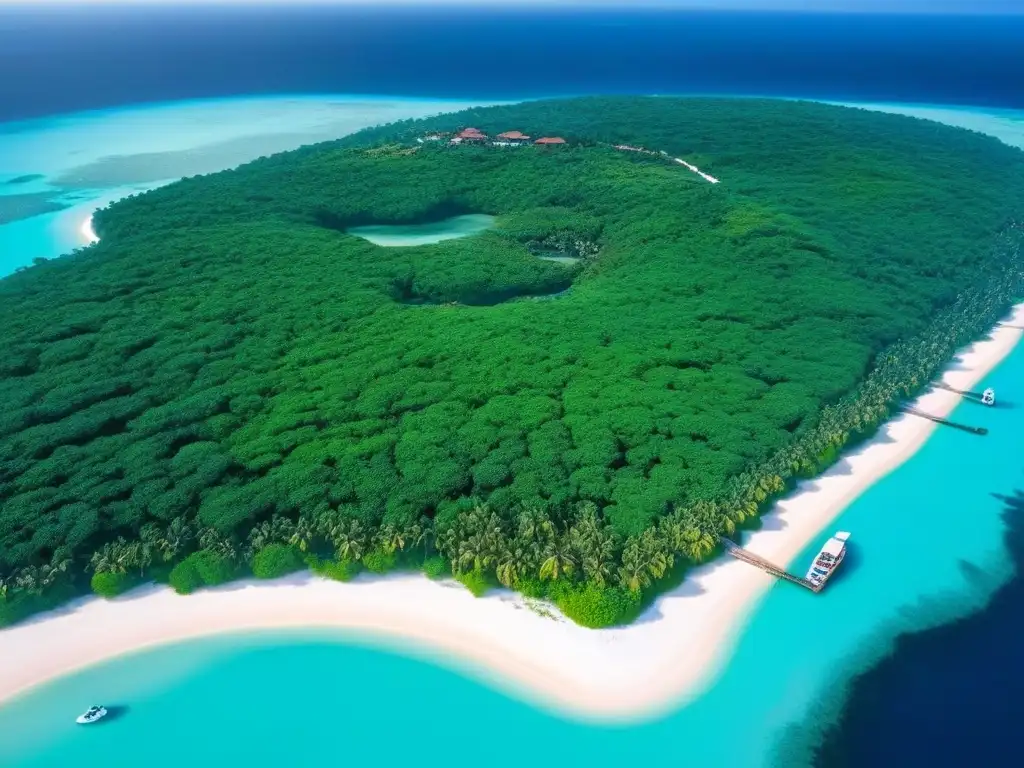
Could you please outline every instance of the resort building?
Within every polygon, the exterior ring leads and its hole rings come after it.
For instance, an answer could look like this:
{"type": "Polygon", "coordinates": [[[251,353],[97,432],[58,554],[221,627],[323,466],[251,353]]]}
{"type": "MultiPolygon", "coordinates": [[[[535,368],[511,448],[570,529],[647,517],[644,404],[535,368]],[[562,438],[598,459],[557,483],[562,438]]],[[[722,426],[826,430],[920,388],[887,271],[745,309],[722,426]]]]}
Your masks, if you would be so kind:
{"type": "Polygon", "coordinates": [[[565,139],[560,137],[543,137],[538,139],[534,143],[537,145],[549,146],[560,145],[564,145],[567,143],[565,139]]]}
{"type": "Polygon", "coordinates": [[[494,146],[521,146],[529,142],[530,137],[518,131],[509,131],[499,134],[492,143],[494,146]]]}
{"type": "Polygon", "coordinates": [[[487,139],[487,135],[475,128],[466,128],[459,132],[456,137],[462,140],[462,142],[485,142],[487,139]]]}

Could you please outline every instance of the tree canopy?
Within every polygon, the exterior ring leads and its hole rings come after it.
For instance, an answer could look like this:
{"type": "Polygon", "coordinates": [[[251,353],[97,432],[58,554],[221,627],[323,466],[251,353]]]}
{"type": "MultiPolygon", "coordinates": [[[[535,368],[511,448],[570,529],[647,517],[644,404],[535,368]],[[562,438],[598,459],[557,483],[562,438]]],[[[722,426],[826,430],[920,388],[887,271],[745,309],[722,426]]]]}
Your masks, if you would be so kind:
{"type": "Polygon", "coordinates": [[[245,541],[261,525],[288,520],[289,534],[261,539],[252,554],[293,539],[295,522],[331,519],[332,543],[352,524],[368,532],[356,559],[388,548],[381,532],[429,526],[456,570],[489,572],[513,586],[521,578],[584,580],[588,606],[596,589],[615,584],[635,593],[668,571],[652,553],[706,557],[721,532],[727,506],[753,514],[797,473],[819,470],[854,433],[870,431],[894,400],[922,385],[951,350],[991,322],[1020,289],[1019,217],[1024,199],[1024,154],[979,135],[901,116],[798,102],[621,97],[530,102],[384,126],[131,197],[97,214],[98,245],[1,280],[0,575],[86,559],[115,540],[138,541],[148,529],[188,526],[194,543],[167,559],[175,562],[215,539],[245,541]],[[497,217],[491,231],[409,249],[377,246],[346,232],[356,226],[425,223],[474,212],[497,217]],[[417,136],[468,126],[566,137],[565,148],[419,145],[417,136]],[[714,186],[670,160],[680,156],[723,180],[714,186]],[[586,556],[568,545],[588,519],[586,556]],[[617,152],[620,141],[670,155],[617,152]],[[522,532],[541,517],[553,525],[549,534],[522,532]],[[519,559],[508,550],[532,541],[519,559]]]}

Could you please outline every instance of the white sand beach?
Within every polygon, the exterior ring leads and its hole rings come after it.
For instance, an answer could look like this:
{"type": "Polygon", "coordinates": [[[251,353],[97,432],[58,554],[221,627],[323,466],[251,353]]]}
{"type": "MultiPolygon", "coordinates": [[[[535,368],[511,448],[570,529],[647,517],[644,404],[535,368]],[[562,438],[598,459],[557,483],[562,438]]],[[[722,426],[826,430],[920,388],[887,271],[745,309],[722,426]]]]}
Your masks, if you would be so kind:
{"type": "MultiPolygon", "coordinates": [[[[0,633],[0,703],[57,676],[142,648],[215,633],[284,628],[337,628],[363,635],[388,646],[441,657],[483,679],[541,704],[584,719],[632,719],[652,716],[695,695],[714,679],[751,611],[773,583],[773,578],[743,563],[724,558],[697,570],[677,589],[659,599],[642,620],[628,627],[597,631],[581,629],[548,608],[504,591],[477,600],[455,582],[437,583],[417,575],[401,575],[342,584],[302,575],[275,582],[250,582],[182,597],[163,587],[147,587],[112,601],[89,599],[0,633]]],[[[788,563],[825,529],[848,504],[875,481],[910,457],[937,426],[931,421],[904,414],[883,427],[878,437],[845,456],[842,465],[807,483],[769,513],[775,523],[748,537],[744,546],[780,564],[788,563]]],[[[971,389],[1010,352],[1024,333],[1024,304],[987,338],[964,350],[942,380],[952,388],[971,389]]],[[[937,388],[918,399],[917,408],[939,417],[950,413],[961,399],[954,393],[937,388]]]]}

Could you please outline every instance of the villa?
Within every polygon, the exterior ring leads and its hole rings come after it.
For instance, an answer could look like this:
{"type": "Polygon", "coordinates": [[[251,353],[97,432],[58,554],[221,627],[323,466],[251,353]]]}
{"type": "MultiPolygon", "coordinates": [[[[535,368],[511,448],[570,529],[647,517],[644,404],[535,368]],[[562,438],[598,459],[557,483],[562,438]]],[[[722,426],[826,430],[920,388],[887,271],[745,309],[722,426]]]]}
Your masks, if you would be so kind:
{"type": "Polygon", "coordinates": [[[509,131],[499,134],[496,138],[496,140],[491,143],[495,146],[521,146],[529,142],[530,136],[524,134],[518,131],[509,131]]]}
{"type": "Polygon", "coordinates": [[[564,145],[567,143],[565,139],[560,137],[543,137],[538,139],[534,143],[537,145],[549,146],[560,145],[564,145]]]}
{"type": "Polygon", "coordinates": [[[462,140],[456,143],[471,142],[484,142],[487,140],[487,136],[478,129],[470,127],[471,128],[466,128],[458,133],[455,138],[462,140]]]}

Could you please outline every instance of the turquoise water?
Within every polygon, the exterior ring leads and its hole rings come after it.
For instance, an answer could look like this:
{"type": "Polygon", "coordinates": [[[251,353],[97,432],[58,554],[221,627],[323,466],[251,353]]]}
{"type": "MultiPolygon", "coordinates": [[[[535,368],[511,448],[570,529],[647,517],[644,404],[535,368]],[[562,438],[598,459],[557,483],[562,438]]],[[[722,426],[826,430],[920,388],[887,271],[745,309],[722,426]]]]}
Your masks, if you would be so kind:
{"type": "Polygon", "coordinates": [[[63,210],[20,220],[0,226],[0,277],[31,263],[34,258],[52,258],[89,244],[81,226],[95,209],[127,195],[151,189],[181,177],[218,171],[266,155],[343,136],[364,127],[468,107],[469,102],[333,95],[329,96],[288,96],[195,100],[106,110],[0,124],[0,196],[48,193],[51,201],[67,206],[63,210]],[[43,177],[26,183],[6,183],[27,175],[43,177]]]}
{"type": "MultiPolygon", "coordinates": [[[[782,583],[772,588],[738,638],[728,663],[704,695],[651,722],[610,727],[578,723],[492,688],[448,662],[368,647],[355,638],[330,635],[238,635],[195,641],[130,656],[57,680],[0,709],[0,765],[35,766],[98,765],[133,766],[309,765],[339,762],[447,766],[473,761],[501,767],[540,763],[599,766],[623,765],[646,759],[672,765],[738,766],[801,765],[801,747],[813,734],[790,729],[814,711],[823,725],[841,703],[843,681],[886,650],[896,632],[940,621],[977,606],[1011,573],[1002,544],[1001,503],[991,495],[1021,488],[1019,447],[1024,428],[1024,347],[1020,347],[984,382],[1000,391],[1000,409],[964,403],[952,418],[990,428],[986,438],[943,428],[907,463],[867,491],[796,560],[802,567],[833,529],[854,531],[849,559],[825,592],[815,596],[782,583]],[[130,707],[121,717],[93,729],[74,726],[73,716],[96,701],[130,707]]],[[[1024,138],[1020,115],[969,113],[970,123],[1024,138]]],[[[19,237],[55,248],[40,216],[1,229],[21,225],[19,237]]],[[[5,156],[0,134],[0,163],[5,156]]]]}

